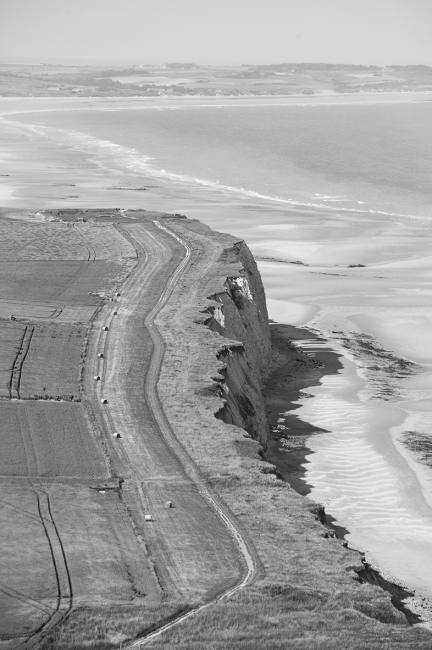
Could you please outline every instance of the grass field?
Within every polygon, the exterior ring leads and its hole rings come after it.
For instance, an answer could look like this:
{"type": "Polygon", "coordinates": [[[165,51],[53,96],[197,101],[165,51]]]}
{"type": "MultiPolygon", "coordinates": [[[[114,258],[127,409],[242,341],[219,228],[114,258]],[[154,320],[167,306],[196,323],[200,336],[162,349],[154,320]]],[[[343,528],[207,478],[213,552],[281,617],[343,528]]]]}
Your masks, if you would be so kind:
{"type": "Polygon", "coordinates": [[[76,610],[57,628],[47,635],[40,646],[40,650],[75,650],[87,648],[91,650],[108,650],[129,639],[133,639],[140,636],[162,624],[186,609],[185,605],[177,602],[154,603],[150,602],[143,606],[137,605],[129,605],[81,608],[76,610]]]}
{"type": "Polygon", "coordinates": [[[1,298],[7,300],[13,300],[31,303],[52,303],[58,306],[69,305],[77,305],[82,306],[99,304],[103,298],[112,294],[119,288],[135,263],[131,260],[122,260],[118,261],[106,260],[97,262],[79,261],[0,262],[0,270],[1,298]]]}
{"type": "Polygon", "coordinates": [[[80,400],[79,377],[85,338],[87,331],[84,325],[73,325],[53,323],[45,324],[36,325],[31,340],[30,345],[21,370],[19,393],[22,399],[41,399],[58,398],[74,401],[80,400]]]}
{"type": "Polygon", "coordinates": [[[108,259],[131,258],[136,258],[136,251],[129,241],[118,232],[115,227],[109,224],[87,223],[77,223],[74,227],[79,236],[83,238],[96,260],[108,259]]]}
{"type": "MultiPolygon", "coordinates": [[[[0,643],[9,636],[32,631],[44,622],[55,612],[59,598],[65,612],[71,604],[75,607],[101,609],[105,606],[115,619],[115,611],[134,604],[141,613],[149,600],[149,616],[160,609],[161,592],[147,561],[145,549],[134,533],[126,510],[121,503],[117,490],[108,488],[104,493],[85,485],[47,482],[34,478],[25,485],[15,482],[0,481],[0,524],[3,532],[0,538],[1,572],[0,597],[0,643]],[[59,540],[65,552],[66,564],[61,553],[59,540]]],[[[8,646],[14,650],[19,644],[8,646]]],[[[106,627],[111,628],[108,620],[106,627]]]]}
{"type": "MultiPolygon", "coordinates": [[[[135,247],[110,224],[4,222],[0,220],[0,395],[0,470],[0,529],[7,531],[0,536],[0,646],[12,650],[22,647],[22,639],[55,616],[55,620],[74,607],[66,625],[81,625],[81,636],[92,636],[94,631],[87,629],[102,612],[107,615],[101,635],[110,643],[132,636],[170,616],[186,604],[166,601],[143,538],[144,528],[138,527],[123,497],[120,481],[112,478],[108,451],[111,441],[101,437],[86,401],[86,409],[79,403],[83,357],[90,320],[101,305],[118,291],[136,263],[135,247]],[[12,313],[18,320],[9,320],[12,313]]],[[[138,509],[135,514],[141,526],[143,515],[138,509]]],[[[57,641],[48,640],[52,647],[57,647],[57,641]]]]}
{"type": "Polygon", "coordinates": [[[57,584],[49,546],[38,511],[36,494],[31,490],[8,485],[1,481],[0,524],[2,532],[0,539],[1,567],[0,602],[0,640],[16,634],[20,635],[24,632],[30,632],[47,620],[55,611],[57,600],[57,584]],[[23,566],[27,568],[24,574],[21,570],[23,566]],[[32,540],[29,545],[27,540],[32,540]]]}
{"type": "Polygon", "coordinates": [[[135,250],[127,240],[111,225],[101,225],[53,223],[31,223],[0,219],[0,260],[4,262],[47,260],[91,260],[114,259],[125,257],[136,257],[135,250]]]}
{"type": "Polygon", "coordinates": [[[0,456],[0,476],[103,477],[107,475],[107,469],[101,452],[91,434],[80,404],[63,402],[30,401],[22,403],[0,402],[0,442],[2,452],[0,456]]]}
{"type": "Polygon", "coordinates": [[[25,325],[16,321],[4,320],[0,320],[0,397],[5,397],[9,398],[11,395],[11,389],[12,373],[14,364],[21,347],[21,343],[26,329],[25,325]]]}

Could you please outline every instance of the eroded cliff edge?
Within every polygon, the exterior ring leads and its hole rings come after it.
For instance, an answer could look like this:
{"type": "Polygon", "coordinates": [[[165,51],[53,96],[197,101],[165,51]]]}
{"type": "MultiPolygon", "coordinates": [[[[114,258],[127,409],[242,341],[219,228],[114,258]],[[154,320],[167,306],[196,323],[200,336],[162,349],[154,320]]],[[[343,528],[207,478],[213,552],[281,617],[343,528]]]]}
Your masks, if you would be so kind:
{"type": "MultiPolygon", "coordinates": [[[[297,647],[312,647],[310,635],[320,634],[321,647],[378,648],[430,648],[430,632],[409,627],[405,616],[392,606],[389,595],[378,587],[362,582],[360,575],[363,569],[360,555],[347,549],[341,541],[328,535],[322,525],[318,508],[277,478],[273,467],[262,458],[268,434],[261,388],[270,369],[270,342],[264,293],[255,263],[246,246],[231,236],[213,232],[198,221],[167,218],[162,221],[191,248],[191,260],[167,304],[156,320],[166,345],[165,360],[161,371],[158,388],[164,410],[175,434],[198,467],[208,484],[228,505],[256,551],[258,571],[254,582],[219,612],[222,627],[233,630],[232,648],[269,647],[286,647],[286,640],[296,639],[297,647]],[[269,634],[269,626],[274,626],[282,646],[269,634]]],[[[200,623],[200,630],[213,627],[209,609],[200,623]]],[[[193,620],[188,624],[193,635],[193,620]]]]}
{"type": "Polygon", "coordinates": [[[208,297],[209,304],[204,313],[203,323],[223,337],[229,340],[217,354],[217,358],[223,365],[213,379],[220,388],[219,394],[224,404],[216,414],[219,419],[244,429],[265,447],[268,436],[268,427],[262,393],[263,386],[271,368],[271,341],[264,290],[256,262],[244,242],[235,240],[232,244],[228,241],[222,242],[228,245],[222,251],[217,263],[226,267],[227,275],[223,285],[208,297]]]}

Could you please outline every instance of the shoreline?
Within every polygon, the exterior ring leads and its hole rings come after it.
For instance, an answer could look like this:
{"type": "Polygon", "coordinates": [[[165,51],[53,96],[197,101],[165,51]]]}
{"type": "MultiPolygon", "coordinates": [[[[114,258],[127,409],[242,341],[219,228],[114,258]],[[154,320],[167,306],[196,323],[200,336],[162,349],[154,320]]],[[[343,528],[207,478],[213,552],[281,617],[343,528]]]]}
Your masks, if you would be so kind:
{"type": "Polygon", "coordinates": [[[257,96],[252,95],[239,97],[235,96],[230,97],[216,96],[185,97],[181,98],[168,95],[155,97],[118,97],[114,96],[98,97],[36,97],[0,97],[0,116],[16,113],[26,113],[65,110],[91,110],[100,109],[100,105],[108,104],[107,110],[112,110],[109,105],[133,104],[129,106],[121,106],[121,110],[140,108],[136,105],[142,104],[142,108],[160,107],[193,106],[199,107],[212,106],[232,106],[232,104],[250,106],[256,105],[307,106],[357,105],[366,104],[408,103],[432,101],[432,91],[409,91],[405,92],[373,93],[352,93],[332,95],[303,95],[299,94],[280,96],[265,95],[257,96]],[[36,104],[35,108],[20,110],[18,105],[36,104]],[[17,108],[10,110],[4,110],[15,103],[17,108]],[[63,106],[59,110],[58,105],[63,106]]]}
{"type": "MultiPolygon", "coordinates": [[[[305,341],[328,342],[323,336],[307,328],[271,322],[272,346],[275,359],[275,366],[263,390],[267,416],[271,433],[265,455],[265,459],[276,467],[279,477],[301,496],[307,497],[311,491],[311,486],[304,477],[306,473],[307,456],[316,452],[307,445],[310,438],[329,431],[301,420],[294,412],[299,408],[298,399],[307,397],[307,390],[320,384],[321,378],[327,375],[336,375],[343,366],[338,359],[343,355],[334,350],[314,347],[312,342],[308,348],[310,352],[306,354],[295,346],[295,341],[305,341]],[[289,360],[290,367],[286,368],[289,360]],[[315,357],[310,359],[309,354],[315,357]]],[[[335,537],[344,541],[344,545],[352,552],[359,555],[364,569],[357,572],[360,581],[375,585],[389,593],[394,607],[403,613],[411,626],[420,626],[432,630],[432,602],[394,577],[388,575],[380,566],[374,566],[365,559],[365,553],[350,545],[344,538],[350,534],[349,530],[335,523],[336,519],[322,507],[319,513],[319,519],[324,527],[330,531],[324,537],[335,537]]]]}

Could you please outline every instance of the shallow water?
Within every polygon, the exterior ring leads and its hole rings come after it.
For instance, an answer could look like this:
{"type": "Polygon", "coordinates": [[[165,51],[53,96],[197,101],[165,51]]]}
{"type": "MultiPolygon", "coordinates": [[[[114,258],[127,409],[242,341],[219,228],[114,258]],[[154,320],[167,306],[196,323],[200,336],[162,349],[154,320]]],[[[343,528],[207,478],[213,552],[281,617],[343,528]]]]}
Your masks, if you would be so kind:
{"type": "Polygon", "coordinates": [[[432,222],[432,153],[428,144],[432,130],[432,103],[289,106],[243,106],[234,102],[219,107],[176,105],[118,109],[118,104],[88,104],[79,110],[6,116],[0,127],[8,158],[2,164],[8,186],[17,188],[9,205],[33,208],[92,206],[138,207],[184,213],[246,240],[258,259],[273,319],[315,328],[345,357],[343,373],[324,379],[322,385],[311,390],[316,397],[300,401],[299,417],[330,432],[312,438],[306,474],[313,498],[324,503],[339,525],[349,529],[351,544],[363,550],[392,577],[432,597],[432,470],[423,462],[432,457],[431,419],[432,311],[432,259],[430,249],[432,222]]]}

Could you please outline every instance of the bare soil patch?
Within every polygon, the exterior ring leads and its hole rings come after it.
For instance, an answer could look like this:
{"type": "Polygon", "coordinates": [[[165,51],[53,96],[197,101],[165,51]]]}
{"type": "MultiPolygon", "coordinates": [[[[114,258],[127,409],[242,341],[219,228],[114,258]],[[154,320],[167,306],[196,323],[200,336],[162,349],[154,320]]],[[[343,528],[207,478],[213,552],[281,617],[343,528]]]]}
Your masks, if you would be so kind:
{"type": "Polygon", "coordinates": [[[26,357],[21,370],[19,393],[22,399],[60,399],[75,401],[80,399],[79,378],[87,328],[83,325],[71,325],[65,324],[52,323],[36,325],[34,330],[26,357]]]}
{"type": "Polygon", "coordinates": [[[80,404],[63,402],[0,402],[0,439],[2,452],[0,456],[0,476],[43,476],[100,477],[107,476],[107,469],[101,451],[96,443],[80,404]]]}

